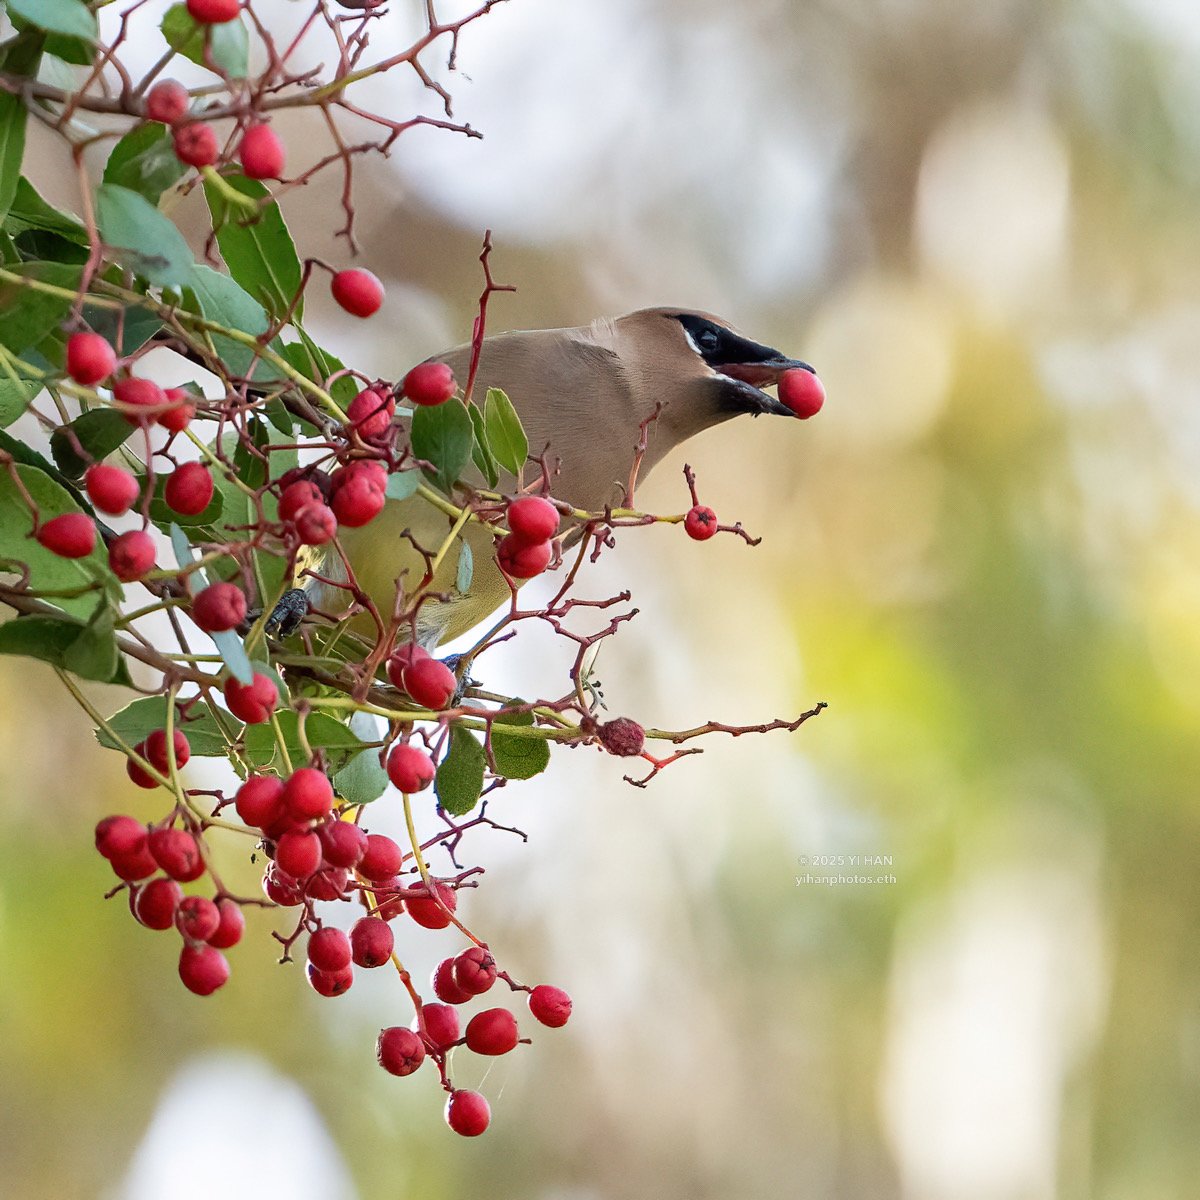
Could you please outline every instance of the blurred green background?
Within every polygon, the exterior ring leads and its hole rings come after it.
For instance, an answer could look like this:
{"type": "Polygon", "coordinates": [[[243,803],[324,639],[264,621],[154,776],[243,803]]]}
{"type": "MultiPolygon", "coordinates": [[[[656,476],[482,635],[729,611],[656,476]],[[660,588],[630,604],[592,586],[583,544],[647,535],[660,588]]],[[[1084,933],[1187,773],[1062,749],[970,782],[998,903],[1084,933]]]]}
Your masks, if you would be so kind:
{"type": "MultiPolygon", "coordinates": [[[[931,1200],[1191,1200],[1200,1177],[1200,1004],[1197,779],[1200,766],[1200,292],[1200,10],[1189,0],[742,0],[511,0],[463,35],[455,112],[486,133],[482,143],[419,128],[356,173],[362,258],[390,287],[384,312],[367,324],[321,309],[322,341],[362,368],[390,375],[470,333],[483,228],[495,229],[497,276],[520,290],[493,302],[491,329],[572,324],[654,303],[706,308],[818,367],[830,398],[813,422],[734,421],[686,448],[707,503],[766,538],[756,550],[729,536],[694,545],[676,527],[629,531],[587,580],[595,595],[630,586],[641,611],[599,662],[610,711],[664,727],[792,715],[823,699],[830,709],[796,735],[716,740],[642,792],[623,785],[617,760],[560,752],[543,778],[508,791],[495,811],[530,832],[530,844],[478,830],[466,852],[489,871],[465,911],[516,976],[569,988],[573,1021],[491,1066],[460,1062],[458,1080],[489,1095],[494,1127],[474,1143],[446,1131],[433,1075],[395,1081],[373,1063],[377,1028],[410,1018],[393,979],[360,978],[346,998],[323,1002],[273,956],[267,915],[254,918],[225,991],[200,1001],[177,983],[172,939],[134,926],[90,844],[92,823],[114,809],[158,816],[40,664],[0,658],[0,1103],[0,1194],[16,1197],[511,1197],[529,1200],[814,1197],[931,1200]],[[796,883],[838,871],[803,858],[889,855],[894,884],[796,883]]],[[[496,685],[561,692],[569,654],[533,635],[494,656],[496,685]]],[[[303,252],[336,258],[337,180],[330,173],[286,203],[303,252]]],[[[44,138],[33,150],[38,185],[73,204],[60,150],[44,138]]],[[[407,924],[399,948],[422,973],[457,945],[407,924]]],[[[661,512],[686,506],[678,455],[639,496],[661,512]]],[[[414,81],[387,76],[370,101],[399,113],[431,105],[414,81]]],[[[372,49],[406,44],[424,6],[395,0],[372,49]]],[[[273,30],[294,30],[307,4],[254,3],[273,30]]],[[[284,124],[295,160],[325,152],[303,120],[284,124]]],[[[225,870],[250,890],[256,875],[231,844],[225,870]]],[[[146,67],[162,50],[150,36],[129,50],[146,67]]]]}

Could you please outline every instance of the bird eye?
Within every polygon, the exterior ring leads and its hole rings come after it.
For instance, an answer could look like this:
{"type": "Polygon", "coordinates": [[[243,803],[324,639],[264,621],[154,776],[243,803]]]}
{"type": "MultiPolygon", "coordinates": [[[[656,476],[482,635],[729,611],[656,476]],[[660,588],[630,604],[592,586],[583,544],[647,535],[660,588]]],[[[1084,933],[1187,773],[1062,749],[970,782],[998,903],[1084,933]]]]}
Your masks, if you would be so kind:
{"type": "Polygon", "coordinates": [[[709,351],[716,350],[719,339],[718,332],[710,327],[702,331],[698,337],[698,344],[704,350],[709,351]]]}

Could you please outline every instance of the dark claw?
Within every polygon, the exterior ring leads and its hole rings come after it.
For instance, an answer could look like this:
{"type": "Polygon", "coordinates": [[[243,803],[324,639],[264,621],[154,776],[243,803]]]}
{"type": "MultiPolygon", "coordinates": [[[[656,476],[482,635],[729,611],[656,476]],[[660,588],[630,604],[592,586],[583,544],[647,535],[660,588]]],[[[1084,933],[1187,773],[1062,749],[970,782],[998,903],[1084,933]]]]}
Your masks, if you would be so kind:
{"type": "Polygon", "coordinates": [[[300,588],[293,588],[284,593],[270,614],[265,627],[268,634],[287,637],[294,633],[310,610],[310,602],[307,592],[300,588]]]}
{"type": "Polygon", "coordinates": [[[477,682],[470,677],[469,672],[471,660],[467,655],[455,654],[439,660],[454,673],[458,679],[458,685],[451,702],[452,707],[456,707],[460,704],[467,687],[476,686],[477,682]]]}

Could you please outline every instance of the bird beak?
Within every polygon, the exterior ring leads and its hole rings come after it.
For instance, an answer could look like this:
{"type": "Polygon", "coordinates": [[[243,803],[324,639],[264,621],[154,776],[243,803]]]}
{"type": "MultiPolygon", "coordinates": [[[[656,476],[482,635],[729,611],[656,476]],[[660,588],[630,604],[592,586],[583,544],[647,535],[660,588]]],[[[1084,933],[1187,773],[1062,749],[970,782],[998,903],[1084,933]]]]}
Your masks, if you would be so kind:
{"type": "Polygon", "coordinates": [[[793,413],[776,398],[766,393],[763,389],[777,384],[785,371],[800,369],[815,373],[814,369],[806,362],[789,358],[778,351],[746,340],[738,339],[733,348],[743,352],[736,361],[715,363],[711,365],[715,373],[726,381],[725,392],[730,403],[739,410],[757,415],[767,413],[792,417],[793,413]]]}

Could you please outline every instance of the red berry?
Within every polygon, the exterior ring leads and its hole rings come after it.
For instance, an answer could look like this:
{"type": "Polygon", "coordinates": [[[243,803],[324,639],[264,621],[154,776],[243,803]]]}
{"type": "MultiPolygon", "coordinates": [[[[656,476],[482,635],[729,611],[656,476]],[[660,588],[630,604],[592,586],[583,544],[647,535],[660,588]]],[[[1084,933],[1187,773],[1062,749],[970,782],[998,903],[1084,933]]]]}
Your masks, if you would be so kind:
{"type": "Polygon", "coordinates": [[[189,462],[181,465],[167,478],[164,490],[164,499],[168,506],[180,514],[193,516],[202,513],[211,501],[214,493],[214,482],[208,468],[200,462],[189,462]]]}
{"type": "Polygon", "coordinates": [[[283,144],[273,129],[268,124],[256,124],[247,129],[242,138],[238,152],[245,175],[253,180],[281,179],[285,163],[285,152],[283,144]]]}
{"type": "Polygon", "coordinates": [[[394,935],[389,925],[382,919],[368,916],[359,919],[350,930],[350,940],[354,965],[365,968],[372,968],[382,965],[389,960],[394,948],[394,935]]]}
{"type": "Polygon", "coordinates": [[[814,372],[800,368],[783,372],[778,382],[778,393],[780,401],[798,417],[807,420],[821,410],[825,400],[825,391],[821,382],[814,372]]]}
{"type": "Polygon", "coordinates": [[[472,999],[472,994],[460,987],[455,978],[454,969],[456,959],[452,957],[442,960],[432,973],[431,984],[434,992],[441,1001],[448,1004],[462,1004],[472,999]]]}
{"type": "Polygon", "coordinates": [[[241,907],[230,898],[223,898],[217,902],[219,921],[216,931],[207,938],[208,944],[219,949],[227,949],[239,943],[243,935],[245,927],[245,918],[241,907]]]}
{"type": "Polygon", "coordinates": [[[429,656],[412,663],[403,673],[403,687],[413,701],[422,707],[440,711],[449,705],[458,687],[458,682],[453,672],[443,663],[429,656]]]}
{"type": "Polygon", "coordinates": [[[104,337],[92,332],[78,332],[69,337],[66,349],[66,369],[71,378],[81,385],[92,386],[109,377],[115,369],[117,360],[114,349],[104,337]]]}
{"type": "Polygon", "coordinates": [[[455,393],[457,385],[452,369],[446,363],[432,362],[421,363],[408,372],[402,384],[402,392],[412,403],[422,406],[436,406],[451,398],[455,393]]]}
{"type": "Polygon", "coordinates": [[[351,964],[352,958],[351,944],[346,932],[326,925],[312,933],[307,944],[307,958],[317,969],[326,973],[333,974],[343,970],[351,964]]]}
{"type": "Polygon", "coordinates": [[[282,780],[272,776],[259,775],[248,778],[237,791],[235,798],[235,807],[240,818],[248,825],[265,830],[277,821],[284,811],[283,798],[284,785],[282,780]]]}
{"type": "Polygon", "coordinates": [[[110,568],[119,580],[126,582],[138,581],[155,568],[156,552],[153,540],[147,532],[140,530],[131,530],[116,537],[109,547],[108,558],[110,568]]]}
{"type": "Polygon", "coordinates": [[[424,1026],[423,1037],[429,1048],[436,1052],[447,1049],[460,1038],[460,1030],[458,1012],[453,1007],[442,1004],[426,1004],[422,1006],[420,1017],[413,1024],[414,1031],[420,1032],[420,1025],[424,1026]]]}
{"type": "Polygon", "coordinates": [[[164,398],[172,406],[157,415],[157,423],[172,433],[179,433],[186,429],[196,413],[196,406],[191,401],[190,394],[182,388],[165,389],[164,398]]]}
{"type": "Polygon", "coordinates": [[[95,507],[109,515],[121,515],[128,511],[138,498],[140,488],[136,478],[132,473],[115,466],[99,464],[89,467],[85,475],[85,488],[95,507]]]}
{"type": "Polygon", "coordinates": [[[216,133],[209,124],[198,121],[176,126],[173,132],[173,143],[175,154],[180,161],[193,167],[200,168],[211,165],[216,162],[220,155],[220,146],[216,133]]]}
{"type": "Polygon", "coordinates": [[[417,662],[427,659],[431,656],[422,647],[415,643],[409,642],[398,647],[389,658],[387,664],[387,674],[392,684],[400,690],[404,690],[403,675],[406,670],[417,662]]]}
{"type": "Polygon", "coordinates": [[[383,491],[375,487],[364,477],[357,477],[348,480],[332,494],[331,506],[338,523],[353,528],[365,526],[381,512],[386,502],[386,497],[383,491]]]}
{"type": "Polygon", "coordinates": [[[455,912],[457,904],[456,893],[450,886],[436,881],[431,885],[436,897],[429,895],[429,891],[423,883],[414,884],[405,889],[405,903],[409,913],[417,924],[430,929],[445,929],[451,922],[451,915],[455,912]]]}
{"type": "Polygon", "coordinates": [[[334,973],[322,972],[309,963],[306,969],[306,975],[310,984],[317,993],[325,997],[335,997],[345,993],[353,984],[353,968],[349,966],[342,970],[334,973]]]}
{"type": "Polygon", "coordinates": [[[369,834],[366,839],[366,846],[358,867],[359,873],[371,882],[380,883],[386,882],[398,873],[403,861],[403,852],[397,843],[388,836],[380,834],[369,834]]]}
{"type": "Polygon", "coordinates": [[[241,10],[241,0],[187,0],[187,11],[196,22],[202,24],[221,24],[235,19],[241,10]]]}
{"type": "Polygon", "coordinates": [[[217,582],[205,588],[193,598],[191,611],[192,619],[201,630],[209,633],[220,632],[236,628],[245,619],[247,606],[245,595],[236,585],[226,582],[217,582]]]}
{"type": "Polygon", "coordinates": [[[346,410],[350,425],[354,427],[363,439],[378,439],[383,437],[390,431],[395,409],[395,402],[391,397],[375,389],[366,389],[354,398],[346,410]]]}
{"type": "Polygon", "coordinates": [[[478,1054],[496,1056],[510,1052],[517,1045],[519,1033],[516,1019],[508,1009],[494,1008],[476,1014],[467,1025],[465,1036],[468,1048],[478,1054]]]}
{"type": "Polygon", "coordinates": [[[485,1132],[490,1123],[490,1108],[486,1100],[480,1093],[466,1090],[455,1090],[451,1094],[445,1106],[444,1117],[448,1126],[461,1136],[470,1137],[478,1136],[485,1132]]]}
{"type": "Polygon", "coordinates": [[[713,509],[706,506],[697,504],[692,507],[685,516],[684,527],[687,534],[694,540],[700,541],[709,540],[718,530],[718,519],[713,509]]]}
{"type": "Polygon", "coordinates": [[[298,822],[323,818],[332,810],[334,795],[332,784],[323,772],[314,768],[305,767],[297,770],[289,777],[284,788],[284,802],[288,815],[298,822]]]}
{"type": "Polygon", "coordinates": [[[533,989],[528,998],[528,1006],[531,1013],[541,1024],[553,1028],[558,1028],[566,1024],[571,1014],[572,1004],[570,996],[562,989],[548,985],[539,985],[533,989]]]}
{"type": "Polygon", "coordinates": [[[393,747],[387,759],[387,773],[392,783],[401,791],[409,794],[423,790],[434,780],[435,768],[430,756],[410,743],[402,743],[393,747]]]}
{"type": "Polygon", "coordinates": [[[187,89],[176,80],[164,80],[152,85],[146,96],[145,109],[147,119],[169,125],[177,124],[188,111],[190,97],[187,89]]]}
{"type": "Polygon", "coordinates": [[[541,497],[527,496],[518,498],[509,504],[507,514],[509,528],[514,535],[528,543],[534,544],[548,541],[557,534],[560,524],[560,514],[549,501],[541,497]]]}
{"type": "Polygon", "coordinates": [[[161,931],[173,927],[175,920],[175,914],[183,895],[178,883],[172,879],[159,878],[151,880],[142,886],[138,891],[134,906],[135,917],[140,923],[148,928],[161,931]]]}
{"type": "Polygon", "coordinates": [[[263,881],[263,889],[266,896],[276,904],[286,907],[299,906],[303,901],[303,891],[295,881],[278,870],[272,863],[264,874],[263,881]]]}
{"type": "MultiPolygon", "coordinates": [[[[152,789],[158,786],[158,782],[139,764],[131,758],[127,758],[126,765],[127,775],[134,784],[145,789],[152,789]]],[[[139,743],[133,748],[136,754],[145,757],[145,741],[139,743]]]]}
{"type": "Polygon", "coordinates": [[[348,484],[355,481],[365,482],[381,493],[385,492],[388,479],[387,469],[382,462],[374,459],[355,459],[330,477],[330,493],[331,497],[348,484]]]}
{"type": "Polygon", "coordinates": [[[151,380],[133,377],[124,377],[113,384],[114,398],[122,405],[133,411],[124,411],[123,415],[132,424],[149,423],[155,419],[156,412],[146,413],[140,410],[159,410],[167,403],[165,393],[159,385],[151,380]]]}
{"type": "Polygon", "coordinates": [[[312,546],[323,545],[331,541],[337,535],[338,523],[334,511],[323,503],[315,503],[304,506],[296,515],[294,523],[299,540],[302,544],[312,546]]]}
{"type": "Polygon", "coordinates": [[[550,542],[530,543],[511,533],[501,539],[497,547],[497,557],[500,567],[513,579],[529,579],[541,574],[548,565],[552,556],[552,547],[550,542]]]}
{"type": "Polygon", "coordinates": [[[205,863],[199,846],[193,834],[181,829],[168,828],[152,830],[147,839],[150,851],[158,865],[171,879],[186,883],[198,878],[205,872],[205,863]]]}
{"type": "Polygon", "coordinates": [[[400,1078],[411,1074],[420,1067],[425,1057],[425,1048],[420,1036],[410,1029],[400,1027],[392,1027],[381,1030],[377,1042],[377,1057],[380,1065],[388,1072],[400,1078]]]}
{"type": "Polygon", "coordinates": [[[143,844],[138,850],[123,854],[114,854],[110,860],[113,871],[121,879],[131,882],[147,878],[155,873],[157,865],[147,846],[143,844]]]}
{"type": "Polygon", "coordinates": [[[366,318],[378,311],[384,301],[384,289],[379,279],[369,271],[358,267],[337,272],[332,276],[331,287],[333,298],[345,311],[357,317],[366,318]]]}
{"type": "Polygon", "coordinates": [[[179,975],[185,986],[195,994],[206,996],[217,990],[227,982],[230,972],[226,957],[217,949],[208,945],[188,945],[183,946],[179,962],[179,975]]]}
{"type": "Polygon", "coordinates": [[[404,913],[404,902],[398,878],[392,878],[375,885],[369,891],[377,907],[373,915],[386,922],[397,918],[404,913]]]}
{"type": "Polygon", "coordinates": [[[349,878],[346,869],[327,866],[323,866],[308,879],[304,886],[304,894],[313,900],[326,901],[336,900],[342,897],[346,890],[349,878]]]}
{"type": "Polygon", "coordinates": [[[97,825],[95,831],[95,847],[107,860],[117,856],[135,854],[147,846],[147,828],[130,816],[122,815],[114,815],[102,819],[97,825]]]}
{"type": "Polygon", "coordinates": [[[290,484],[282,491],[278,507],[278,516],[281,521],[292,521],[301,509],[311,504],[324,504],[325,498],[320,489],[312,481],[302,480],[290,484]]]}
{"type": "Polygon", "coordinates": [[[67,513],[47,520],[39,527],[36,537],[40,545],[61,557],[73,559],[85,557],[91,554],[95,547],[96,539],[96,528],[91,518],[82,513],[67,513]]]}
{"type": "Polygon", "coordinates": [[[600,741],[609,752],[617,756],[635,756],[641,754],[645,743],[645,733],[643,727],[629,718],[617,718],[602,725],[599,730],[600,741]]]}
{"type": "Polygon", "coordinates": [[[215,903],[203,896],[185,896],[178,905],[175,917],[175,924],[183,936],[191,941],[200,942],[206,941],[217,932],[220,924],[220,915],[215,903]]]}
{"type": "Polygon", "coordinates": [[[319,837],[314,833],[302,830],[292,830],[283,834],[276,843],[275,862],[280,870],[297,881],[306,879],[319,868],[321,860],[321,847],[319,837]]]}
{"type": "Polygon", "coordinates": [[[473,946],[460,954],[453,960],[454,981],[461,990],[472,996],[483,994],[491,988],[497,976],[497,968],[495,960],[490,951],[480,946],[473,946]]]}
{"type": "Polygon", "coordinates": [[[271,678],[261,673],[254,673],[251,684],[243,685],[232,675],[226,682],[223,690],[226,704],[232,714],[247,724],[261,724],[269,720],[279,701],[278,688],[271,678]]]}
{"type": "MultiPolygon", "coordinates": [[[[164,775],[169,774],[170,764],[165,730],[159,729],[149,734],[143,744],[143,754],[153,767],[164,775]]],[[[174,729],[172,738],[176,767],[183,767],[190,759],[190,744],[185,734],[180,729],[174,729]]]]}
{"type": "Polygon", "coordinates": [[[350,869],[359,865],[365,855],[368,843],[368,836],[356,825],[348,821],[334,820],[319,827],[317,832],[321,841],[324,862],[331,866],[350,869]]]}

